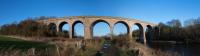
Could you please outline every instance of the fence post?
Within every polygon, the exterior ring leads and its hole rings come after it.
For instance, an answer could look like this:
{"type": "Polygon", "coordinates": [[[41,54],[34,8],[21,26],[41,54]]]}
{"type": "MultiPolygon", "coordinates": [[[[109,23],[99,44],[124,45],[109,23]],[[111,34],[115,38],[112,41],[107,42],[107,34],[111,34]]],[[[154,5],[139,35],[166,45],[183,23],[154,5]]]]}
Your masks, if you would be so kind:
{"type": "Polygon", "coordinates": [[[56,44],[56,48],[57,50],[58,56],[62,56],[60,54],[59,48],[56,44]]]}
{"type": "Polygon", "coordinates": [[[32,48],[32,55],[34,56],[35,54],[35,48],[32,48]]]}

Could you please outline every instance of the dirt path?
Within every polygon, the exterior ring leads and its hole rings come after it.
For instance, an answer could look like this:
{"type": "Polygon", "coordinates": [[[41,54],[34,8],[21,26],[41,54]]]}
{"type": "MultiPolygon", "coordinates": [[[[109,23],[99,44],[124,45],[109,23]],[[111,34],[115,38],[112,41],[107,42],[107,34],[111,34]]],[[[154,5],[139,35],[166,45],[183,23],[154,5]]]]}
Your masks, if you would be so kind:
{"type": "Polygon", "coordinates": [[[120,56],[119,49],[118,48],[114,46],[111,46],[106,49],[102,50],[101,51],[103,52],[104,56],[120,56]]]}

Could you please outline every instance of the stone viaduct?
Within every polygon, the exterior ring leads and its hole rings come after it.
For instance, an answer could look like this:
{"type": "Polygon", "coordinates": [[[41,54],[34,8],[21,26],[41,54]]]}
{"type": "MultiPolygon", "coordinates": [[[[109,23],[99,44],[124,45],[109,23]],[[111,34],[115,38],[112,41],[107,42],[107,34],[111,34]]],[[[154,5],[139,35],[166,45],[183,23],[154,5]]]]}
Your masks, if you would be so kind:
{"type": "MultiPolygon", "coordinates": [[[[119,23],[123,23],[127,28],[127,33],[130,39],[131,38],[132,40],[132,31],[131,33],[132,28],[130,28],[134,25],[137,25],[139,28],[141,35],[140,37],[143,37],[144,41],[143,39],[143,42],[146,43],[145,30],[147,28],[151,28],[157,25],[157,24],[147,22],[134,19],[123,18],[119,17],[112,17],[96,16],[75,16],[71,17],[59,18],[40,20],[38,21],[46,24],[49,25],[54,25],[56,27],[56,31],[62,31],[62,26],[67,23],[67,25],[68,23],[70,28],[69,33],[69,38],[73,38],[74,30],[74,25],[76,25],[78,23],[82,23],[84,26],[84,39],[92,39],[93,35],[93,27],[96,23],[100,22],[104,22],[108,24],[110,28],[110,32],[112,32],[109,34],[113,34],[113,28],[115,25],[115,24],[119,23]]],[[[112,36],[111,37],[112,39],[112,36]]]]}

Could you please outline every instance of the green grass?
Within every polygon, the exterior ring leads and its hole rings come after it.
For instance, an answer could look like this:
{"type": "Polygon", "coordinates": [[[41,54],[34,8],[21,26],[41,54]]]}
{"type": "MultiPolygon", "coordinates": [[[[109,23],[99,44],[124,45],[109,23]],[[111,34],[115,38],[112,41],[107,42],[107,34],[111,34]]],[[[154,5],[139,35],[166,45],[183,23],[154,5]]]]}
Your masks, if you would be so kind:
{"type": "Polygon", "coordinates": [[[1,35],[0,36],[0,41],[25,41],[20,39],[9,37],[1,35]]]}
{"type": "Polygon", "coordinates": [[[11,49],[9,48],[16,49],[28,49],[32,48],[43,49],[51,47],[52,47],[54,46],[46,43],[40,42],[27,41],[15,38],[5,36],[1,35],[0,36],[0,49],[11,49]]]}

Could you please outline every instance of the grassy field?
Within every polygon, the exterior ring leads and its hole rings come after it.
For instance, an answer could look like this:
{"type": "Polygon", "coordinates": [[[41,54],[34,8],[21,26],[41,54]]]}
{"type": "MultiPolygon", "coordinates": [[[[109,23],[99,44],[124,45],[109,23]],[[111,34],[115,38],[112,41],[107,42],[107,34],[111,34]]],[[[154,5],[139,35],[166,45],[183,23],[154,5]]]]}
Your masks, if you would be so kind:
{"type": "Polygon", "coordinates": [[[6,49],[10,48],[15,49],[23,49],[36,48],[42,49],[50,47],[52,47],[54,46],[46,43],[39,42],[27,41],[15,38],[5,36],[1,35],[0,36],[0,49],[6,49]]]}
{"type": "Polygon", "coordinates": [[[55,50],[55,46],[53,44],[49,44],[41,42],[38,42],[28,41],[20,39],[9,37],[2,35],[0,35],[0,56],[57,56],[57,54],[55,50]]]}

